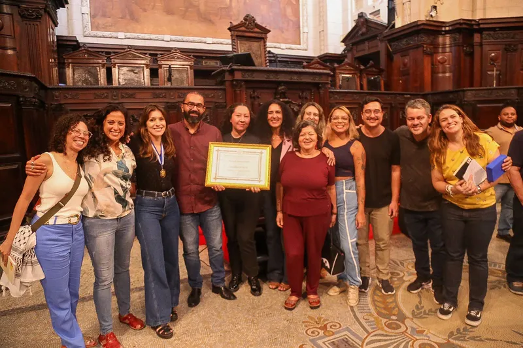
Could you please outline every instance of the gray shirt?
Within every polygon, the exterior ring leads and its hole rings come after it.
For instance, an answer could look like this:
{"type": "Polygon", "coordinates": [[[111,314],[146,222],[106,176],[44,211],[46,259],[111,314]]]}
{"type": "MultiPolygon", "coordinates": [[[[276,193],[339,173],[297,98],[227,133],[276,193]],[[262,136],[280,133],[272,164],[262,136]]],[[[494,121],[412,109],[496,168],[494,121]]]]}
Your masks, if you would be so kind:
{"type": "Polygon", "coordinates": [[[431,174],[430,155],[428,145],[428,137],[419,142],[415,140],[412,134],[407,126],[401,126],[395,130],[400,139],[400,151],[401,181],[400,206],[406,209],[416,211],[434,211],[439,209],[441,198],[441,194],[434,189],[431,179],[431,174]]]}

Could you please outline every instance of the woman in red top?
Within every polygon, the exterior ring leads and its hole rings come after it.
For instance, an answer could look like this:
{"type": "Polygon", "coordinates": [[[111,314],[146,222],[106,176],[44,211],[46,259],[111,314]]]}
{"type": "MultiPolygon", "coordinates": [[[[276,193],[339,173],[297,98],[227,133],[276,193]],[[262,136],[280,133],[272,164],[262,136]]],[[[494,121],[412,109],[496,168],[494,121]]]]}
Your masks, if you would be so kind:
{"type": "Polygon", "coordinates": [[[285,302],[284,307],[289,310],[294,310],[302,293],[302,287],[304,260],[304,252],[307,247],[307,292],[310,308],[315,309],[320,307],[320,299],[317,293],[320,275],[321,261],[321,252],[328,228],[335,224],[336,218],[335,168],[327,164],[327,157],[319,150],[322,146],[322,137],[317,127],[310,121],[302,121],[296,126],[293,136],[293,145],[296,150],[285,155],[280,165],[280,179],[277,185],[277,225],[283,229],[284,245],[288,278],[291,289],[291,294],[285,302]]]}

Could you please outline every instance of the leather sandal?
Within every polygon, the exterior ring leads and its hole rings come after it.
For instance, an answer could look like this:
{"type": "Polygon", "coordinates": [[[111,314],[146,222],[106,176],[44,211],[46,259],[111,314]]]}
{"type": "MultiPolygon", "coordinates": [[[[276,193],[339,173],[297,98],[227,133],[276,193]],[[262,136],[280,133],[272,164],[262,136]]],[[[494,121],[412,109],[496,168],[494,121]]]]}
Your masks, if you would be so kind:
{"type": "Polygon", "coordinates": [[[289,296],[286,300],[284,304],[284,308],[287,310],[291,310],[290,311],[295,309],[299,300],[300,300],[298,297],[294,296],[289,296]],[[294,297],[296,298],[293,298],[294,297]]]}
{"type": "Polygon", "coordinates": [[[170,321],[173,322],[177,320],[178,318],[178,314],[175,308],[172,308],[171,314],[170,317],[170,321]]]}
{"type": "Polygon", "coordinates": [[[168,323],[151,327],[156,333],[158,337],[165,339],[169,339],[173,337],[173,330],[170,326],[168,323]]]}
{"type": "Polygon", "coordinates": [[[278,290],[281,291],[286,291],[290,290],[291,286],[289,284],[281,283],[280,283],[278,287],[278,290]]]}
{"type": "Polygon", "coordinates": [[[279,288],[280,284],[279,282],[271,281],[269,282],[268,283],[268,287],[273,290],[275,290],[279,288]]]}
{"type": "Polygon", "coordinates": [[[131,313],[126,314],[128,315],[123,316],[119,315],[119,320],[120,322],[128,325],[131,329],[136,330],[140,330],[144,328],[145,326],[144,322],[140,319],[135,316],[131,313]]]}
{"type": "MultiPolygon", "coordinates": [[[[92,348],[97,346],[98,344],[98,342],[93,338],[84,336],[84,341],[86,348],[92,348]]],[[[65,348],[67,347],[62,345],[62,346],[60,347],[65,348]]]]}
{"type": "Polygon", "coordinates": [[[318,295],[311,295],[307,297],[309,304],[310,308],[313,309],[318,309],[320,306],[321,305],[320,298],[318,295]]]}

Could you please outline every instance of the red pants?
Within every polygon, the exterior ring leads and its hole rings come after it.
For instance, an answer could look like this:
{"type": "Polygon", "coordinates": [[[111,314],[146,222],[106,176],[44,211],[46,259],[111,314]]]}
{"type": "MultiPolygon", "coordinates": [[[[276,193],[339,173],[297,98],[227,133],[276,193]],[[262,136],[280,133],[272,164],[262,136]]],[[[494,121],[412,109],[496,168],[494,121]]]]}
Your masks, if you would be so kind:
{"type": "Polygon", "coordinates": [[[285,214],[283,214],[283,232],[288,280],[291,287],[291,296],[302,297],[302,289],[304,262],[304,251],[307,247],[307,274],[306,289],[308,295],[317,295],[317,291],[319,283],[321,266],[321,253],[325,238],[330,224],[331,215],[330,212],[320,215],[302,217],[285,214]]]}

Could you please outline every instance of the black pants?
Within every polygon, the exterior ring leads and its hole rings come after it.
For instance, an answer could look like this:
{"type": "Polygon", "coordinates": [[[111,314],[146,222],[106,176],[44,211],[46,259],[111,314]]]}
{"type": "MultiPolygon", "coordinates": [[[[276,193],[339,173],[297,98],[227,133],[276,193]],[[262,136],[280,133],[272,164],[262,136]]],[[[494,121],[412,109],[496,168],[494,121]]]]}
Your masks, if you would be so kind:
{"type": "Polygon", "coordinates": [[[257,259],[256,244],[254,236],[257,223],[260,216],[260,193],[254,193],[239,189],[227,189],[219,194],[220,205],[226,233],[228,240],[227,246],[228,248],[232,273],[240,275],[244,271],[248,277],[254,277],[258,275],[258,266],[257,259]]]}
{"type": "Polygon", "coordinates": [[[288,283],[283,242],[282,233],[282,229],[277,226],[276,221],[276,204],[274,196],[271,191],[263,191],[265,225],[266,229],[266,241],[268,249],[267,278],[268,281],[288,283]]]}
{"type": "Polygon", "coordinates": [[[446,257],[446,252],[442,233],[441,214],[439,210],[423,212],[404,209],[404,219],[405,227],[412,241],[413,250],[415,257],[415,269],[418,277],[425,281],[432,280],[434,286],[440,287],[443,283],[443,269],[446,257]],[[431,247],[431,270],[430,267],[430,258],[428,244],[428,240],[431,247]]]}
{"type": "Polygon", "coordinates": [[[523,282],[523,206],[515,195],[513,203],[513,234],[507,255],[506,262],[507,282],[523,282]]]}
{"type": "Polygon", "coordinates": [[[462,278],[463,262],[464,256],[467,250],[469,265],[469,303],[468,310],[483,310],[485,296],[487,292],[488,266],[487,259],[488,247],[495,227],[497,216],[495,204],[487,208],[471,209],[463,209],[449,202],[444,202],[441,207],[442,215],[442,224],[447,257],[445,269],[444,288],[445,301],[455,306],[458,306],[457,295],[462,278]]]}

